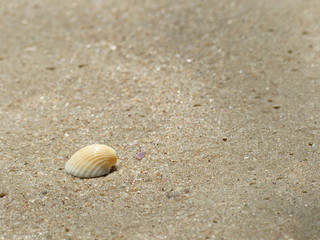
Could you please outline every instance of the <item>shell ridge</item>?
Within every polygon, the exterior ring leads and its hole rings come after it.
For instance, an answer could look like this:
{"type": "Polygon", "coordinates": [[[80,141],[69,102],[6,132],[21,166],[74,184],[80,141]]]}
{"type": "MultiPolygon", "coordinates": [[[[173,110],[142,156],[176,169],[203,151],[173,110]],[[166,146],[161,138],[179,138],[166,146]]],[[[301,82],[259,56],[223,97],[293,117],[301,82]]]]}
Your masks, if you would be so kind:
{"type": "Polygon", "coordinates": [[[103,161],[103,158],[94,159],[96,158],[94,158],[95,156],[87,158],[84,159],[88,161],[82,161],[82,164],[78,166],[78,174],[81,175],[85,175],[87,177],[91,175],[91,170],[95,168],[94,162],[99,161],[99,160],[103,161]]]}
{"type": "Polygon", "coordinates": [[[73,155],[71,159],[70,159],[73,164],[72,163],[72,168],[70,170],[71,172],[75,171],[78,172],[80,171],[76,169],[83,169],[84,167],[84,165],[88,164],[85,162],[89,162],[93,160],[90,159],[93,159],[96,155],[96,153],[93,153],[93,154],[89,151],[86,153],[82,155],[81,153],[86,151],[81,151],[81,150],[73,155]]]}
{"type": "Polygon", "coordinates": [[[100,169],[106,172],[107,174],[108,170],[108,166],[107,161],[105,157],[102,157],[93,161],[92,162],[92,166],[90,172],[88,174],[92,175],[96,175],[95,171],[100,169]]]}

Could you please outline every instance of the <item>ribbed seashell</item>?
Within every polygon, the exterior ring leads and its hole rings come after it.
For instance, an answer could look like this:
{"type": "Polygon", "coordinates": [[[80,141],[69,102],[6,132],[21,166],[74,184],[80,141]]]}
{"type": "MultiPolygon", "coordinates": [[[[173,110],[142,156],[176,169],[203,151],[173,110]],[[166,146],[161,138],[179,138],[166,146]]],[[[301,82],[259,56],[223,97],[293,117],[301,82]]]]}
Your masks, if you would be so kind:
{"type": "Polygon", "coordinates": [[[86,178],[97,177],[105,175],[109,173],[112,166],[116,164],[117,158],[116,151],[112,148],[108,146],[100,144],[93,144],[95,145],[90,145],[83,148],[77,151],[68,161],[65,166],[66,172],[74,176],[82,178],[86,178]]]}

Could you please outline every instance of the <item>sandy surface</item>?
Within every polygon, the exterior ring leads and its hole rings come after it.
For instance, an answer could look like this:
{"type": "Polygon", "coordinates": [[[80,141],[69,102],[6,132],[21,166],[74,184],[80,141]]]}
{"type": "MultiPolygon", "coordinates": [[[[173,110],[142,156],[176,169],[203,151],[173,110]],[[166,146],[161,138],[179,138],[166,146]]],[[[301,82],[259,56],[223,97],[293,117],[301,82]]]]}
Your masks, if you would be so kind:
{"type": "Polygon", "coordinates": [[[316,0],[305,1],[301,0],[175,1],[168,0],[158,1],[59,1],[8,1],[2,0],[0,6],[0,233],[0,239],[320,239],[320,170],[320,3],[316,0]],[[107,176],[93,179],[79,179],[66,174],[63,167],[74,151],[93,143],[105,143],[116,149],[119,156],[116,170],[107,176]],[[142,150],[146,150],[146,157],[139,161],[135,156],[142,150]]]}

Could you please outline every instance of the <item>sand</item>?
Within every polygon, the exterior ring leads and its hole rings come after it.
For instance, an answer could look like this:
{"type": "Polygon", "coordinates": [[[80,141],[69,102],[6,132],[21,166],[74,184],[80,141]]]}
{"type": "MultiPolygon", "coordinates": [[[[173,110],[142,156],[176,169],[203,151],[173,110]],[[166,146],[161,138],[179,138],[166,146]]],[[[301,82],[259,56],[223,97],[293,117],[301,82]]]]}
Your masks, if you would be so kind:
{"type": "Polygon", "coordinates": [[[218,0],[174,1],[164,0],[98,1],[6,1],[0,3],[0,233],[1,239],[320,239],[320,205],[319,201],[320,133],[320,5],[318,0],[260,0],[222,1],[218,0]],[[93,143],[107,144],[117,150],[119,158],[114,171],[105,177],[89,179],[75,178],[65,173],[65,162],[79,149],[93,143]],[[146,151],[145,157],[140,160],[135,156],[141,151],[146,151]]]}

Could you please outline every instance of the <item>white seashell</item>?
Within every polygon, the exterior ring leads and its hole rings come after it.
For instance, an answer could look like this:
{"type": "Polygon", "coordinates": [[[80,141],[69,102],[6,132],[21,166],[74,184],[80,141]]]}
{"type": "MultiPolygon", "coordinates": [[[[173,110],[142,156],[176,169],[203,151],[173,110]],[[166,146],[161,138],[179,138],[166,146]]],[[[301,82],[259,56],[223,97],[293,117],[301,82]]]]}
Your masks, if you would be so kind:
{"type": "Polygon", "coordinates": [[[117,158],[116,151],[112,148],[108,146],[100,144],[93,144],[95,145],[90,145],[83,148],[77,151],[68,161],[65,166],[66,172],[74,176],[82,178],[88,178],[102,176],[108,174],[110,171],[112,166],[116,164],[117,158]]]}

